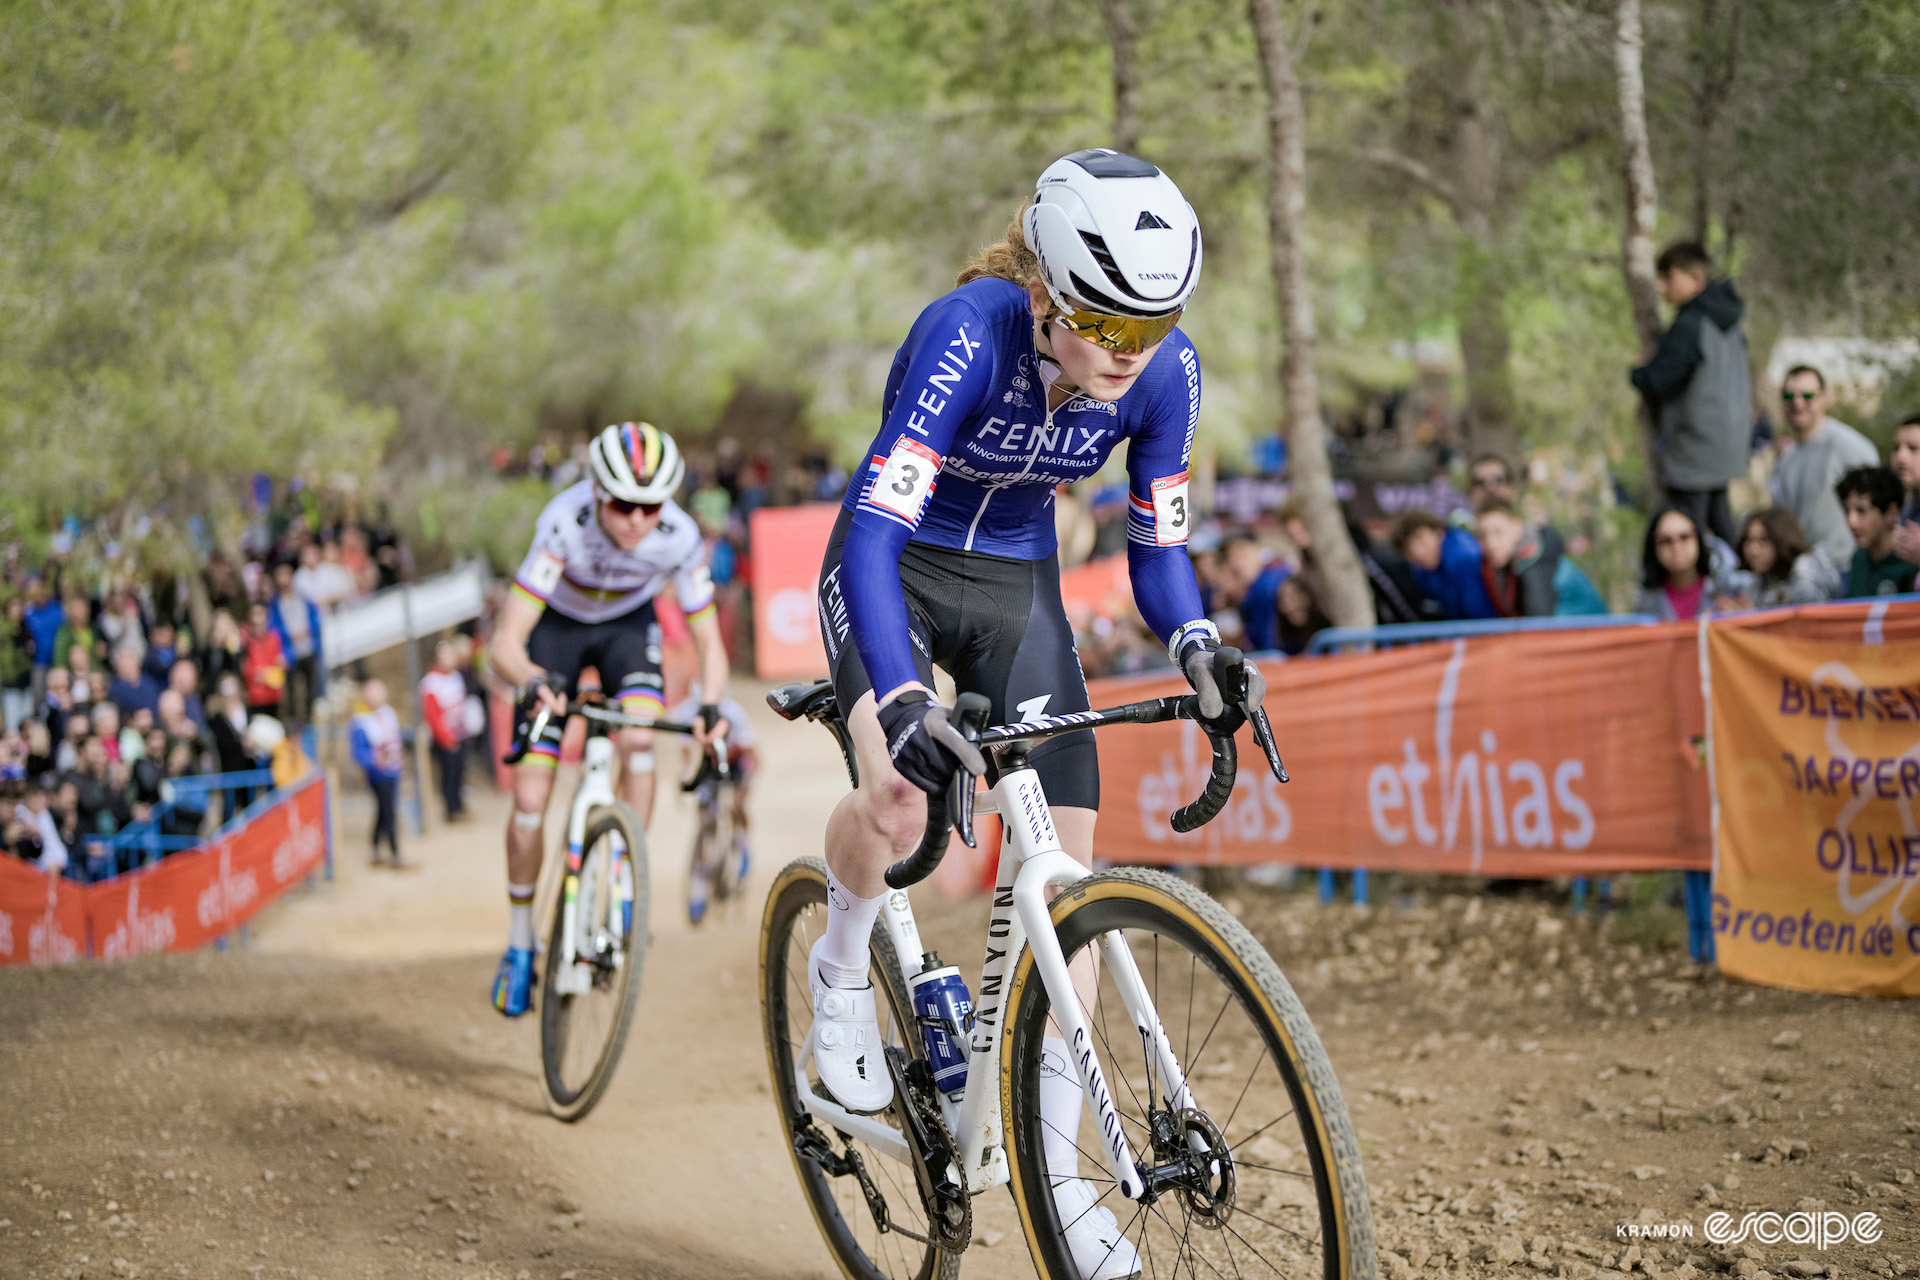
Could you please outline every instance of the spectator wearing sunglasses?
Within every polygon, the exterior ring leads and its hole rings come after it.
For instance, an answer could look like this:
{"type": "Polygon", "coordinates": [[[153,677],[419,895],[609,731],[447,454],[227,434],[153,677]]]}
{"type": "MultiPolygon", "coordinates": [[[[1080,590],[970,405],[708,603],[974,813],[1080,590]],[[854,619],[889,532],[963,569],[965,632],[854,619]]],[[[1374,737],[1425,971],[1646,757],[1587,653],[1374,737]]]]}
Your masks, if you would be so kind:
{"type": "Polygon", "coordinates": [[[1708,281],[1711,259],[1699,243],[1683,242],[1668,246],[1657,259],[1658,287],[1664,301],[1675,310],[1673,321],[1646,363],[1630,372],[1630,380],[1647,400],[1658,425],[1662,471],[1668,504],[1689,512],[1697,522],[1729,544],[1736,536],[1727,494],[1728,481],[1745,473],[1753,420],[1746,336],[1740,327],[1745,305],[1728,279],[1708,281]]]}
{"type": "Polygon", "coordinates": [[[1834,486],[1852,468],[1877,466],[1880,460],[1875,446],[1853,427],[1827,416],[1833,397],[1821,371],[1804,364],[1790,369],[1783,381],[1781,395],[1786,422],[1796,443],[1776,465],[1769,484],[1774,504],[1791,510],[1812,545],[1822,548],[1837,566],[1849,564],[1856,546],[1834,486]]]}
{"type": "Polygon", "coordinates": [[[1724,569],[1731,566],[1730,558],[1716,564],[1719,542],[1709,536],[1690,512],[1675,506],[1662,511],[1649,525],[1644,542],[1641,588],[1633,604],[1633,612],[1667,620],[1691,620],[1710,610],[1717,599],[1730,598],[1734,587],[1724,569]]]}

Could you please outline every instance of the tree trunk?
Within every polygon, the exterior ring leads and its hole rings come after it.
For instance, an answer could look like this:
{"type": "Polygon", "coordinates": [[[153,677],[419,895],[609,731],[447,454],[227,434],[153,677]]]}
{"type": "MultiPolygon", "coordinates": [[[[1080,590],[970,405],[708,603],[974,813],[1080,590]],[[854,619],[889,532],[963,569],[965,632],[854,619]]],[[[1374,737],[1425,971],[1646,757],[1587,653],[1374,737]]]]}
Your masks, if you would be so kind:
{"type": "Polygon", "coordinates": [[[1102,9],[1111,49],[1113,66],[1114,126],[1114,148],[1130,155],[1138,155],[1139,137],[1136,58],[1137,36],[1133,0],[1102,0],[1102,9]]]}
{"type": "MultiPolygon", "coordinates": [[[[1622,242],[1622,270],[1643,359],[1650,355],[1661,334],[1654,247],[1658,202],[1646,120],[1642,54],[1643,42],[1640,0],[1616,0],[1615,61],[1625,197],[1625,220],[1622,242]]],[[[1664,489],[1652,407],[1643,400],[1639,416],[1649,484],[1655,501],[1664,489]]]]}
{"type": "Polygon", "coordinates": [[[1315,364],[1317,340],[1304,244],[1306,199],[1304,113],[1300,84],[1277,0],[1249,0],[1248,8],[1268,102],[1268,207],[1273,271],[1280,310],[1282,346],[1281,378],[1290,474],[1312,544],[1312,550],[1328,599],[1321,602],[1329,618],[1338,626],[1372,626],[1375,618],[1369,586],[1334,493],[1324,427],[1320,415],[1315,364]]]}
{"type": "Polygon", "coordinates": [[[1507,288],[1501,238],[1503,150],[1498,108],[1490,82],[1491,49],[1479,4],[1457,5],[1453,19],[1466,53],[1452,82],[1451,104],[1455,120],[1450,147],[1456,197],[1454,213],[1464,239],[1459,255],[1461,297],[1456,312],[1460,329],[1459,343],[1467,393],[1466,422],[1469,447],[1473,454],[1493,453],[1507,460],[1510,468],[1520,465],[1511,368],[1511,340],[1505,312],[1507,288]]]}

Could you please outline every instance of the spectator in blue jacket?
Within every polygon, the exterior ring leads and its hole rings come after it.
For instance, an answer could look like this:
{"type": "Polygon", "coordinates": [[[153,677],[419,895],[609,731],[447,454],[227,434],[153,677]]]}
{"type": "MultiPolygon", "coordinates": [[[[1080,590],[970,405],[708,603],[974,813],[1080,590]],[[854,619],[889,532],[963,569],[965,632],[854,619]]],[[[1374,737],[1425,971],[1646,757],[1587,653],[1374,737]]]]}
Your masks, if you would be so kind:
{"type": "Polygon", "coordinates": [[[118,707],[123,717],[130,720],[135,711],[143,708],[156,715],[162,686],[142,669],[142,653],[135,648],[123,647],[114,652],[114,675],[107,685],[107,699],[118,707]]]}
{"type": "Polygon", "coordinates": [[[1223,542],[1222,554],[1226,579],[1232,584],[1241,587],[1239,610],[1243,629],[1243,648],[1250,652],[1268,652],[1276,650],[1279,644],[1279,585],[1292,571],[1290,564],[1276,558],[1249,532],[1242,530],[1229,535],[1223,542]]]}
{"type": "Polygon", "coordinates": [[[56,640],[65,622],[64,606],[56,594],[50,591],[44,579],[34,579],[28,587],[28,605],[23,619],[33,643],[34,684],[33,689],[35,699],[45,693],[46,674],[50,668],[64,665],[64,659],[56,657],[56,640]]]}
{"type": "Polygon", "coordinates": [[[1498,616],[1483,581],[1481,548],[1470,532],[1449,525],[1438,516],[1424,510],[1406,510],[1395,520],[1390,541],[1407,561],[1415,582],[1426,596],[1439,602],[1445,618],[1450,621],[1493,618],[1498,616]]]}
{"type": "Polygon", "coordinates": [[[376,817],[372,835],[372,861],[375,866],[383,865],[379,847],[384,837],[391,855],[387,864],[396,870],[403,866],[397,840],[397,807],[398,789],[403,769],[403,743],[397,716],[388,702],[388,692],[382,680],[370,678],[360,690],[367,709],[356,714],[351,721],[350,740],[352,760],[363,769],[369,788],[376,800],[376,817]]]}
{"type": "Polygon", "coordinates": [[[314,702],[322,690],[322,627],[320,611],[313,602],[297,592],[294,586],[294,566],[284,561],[274,568],[276,592],[268,608],[269,624],[279,637],[288,664],[287,679],[281,703],[282,717],[296,727],[310,722],[314,702]]]}

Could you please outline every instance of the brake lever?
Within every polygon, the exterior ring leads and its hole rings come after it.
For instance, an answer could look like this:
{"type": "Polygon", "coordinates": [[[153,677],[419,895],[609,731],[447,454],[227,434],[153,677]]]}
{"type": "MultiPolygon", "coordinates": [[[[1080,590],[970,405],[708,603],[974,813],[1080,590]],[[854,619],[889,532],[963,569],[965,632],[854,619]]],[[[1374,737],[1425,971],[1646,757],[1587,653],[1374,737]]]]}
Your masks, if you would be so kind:
{"type": "MultiPolygon", "coordinates": [[[[976,796],[973,776],[962,768],[956,770],[947,790],[947,806],[949,819],[960,832],[964,843],[970,848],[978,848],[973,821],[976,796]]],[[[954,709],[954,725],[963,737],[976,744],[990,717],[992,703],[984,696],[974,693],[965,693],[956,698],[954,709]]]]}
{"type": "Polygon", "coordinates": [[[1290,780],[1277,749],[1277,744],[1268,718],[1263,706],[1247,709],[1243,699],[1242,708],[1253,728],[1256,740],[1261,748],[1274,775],[1279,782],[1285,783],[1290,780]]]}

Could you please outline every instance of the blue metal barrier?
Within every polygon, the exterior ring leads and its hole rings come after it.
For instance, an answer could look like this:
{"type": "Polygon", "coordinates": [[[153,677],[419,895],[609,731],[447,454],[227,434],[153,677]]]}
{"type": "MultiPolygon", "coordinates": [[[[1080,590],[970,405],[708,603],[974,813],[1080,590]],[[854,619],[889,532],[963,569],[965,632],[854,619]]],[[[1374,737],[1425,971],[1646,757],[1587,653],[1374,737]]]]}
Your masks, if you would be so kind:
{"type": "Polygon", "coordinates": [[[1399,624],[1366,628],[1329,628],[1318,633],[1310,640],[1306,653],[1312,656],[1322,656],[1340,648],[1368,645],[1380,647],[1518,632],[1584,630],[1656,625],[1662,620],[1649,615],[1625,614],[1621,615],[1589,615],[1502,619],[1488,619],[1427,623],[1399,624]]]}
{"type": "Polygon", "coordinates": [[[174,853],[198,847],[210,837],[197,833],[172,835],[165,833],[165,819],[175,814],[198,815],[197,823],[203,827],[214,794],[229,798],[228,812],[214,835],[249,820],[272,800],[274,778],[267,769],[166,779],[162,786],[162,799],[148,818],[131,824],[110,836],[81,837],[80,878],[90,882],[106,880],[174,853]],[[237,807],[230,802],[243,794],[246,798],[237,807]]]}

